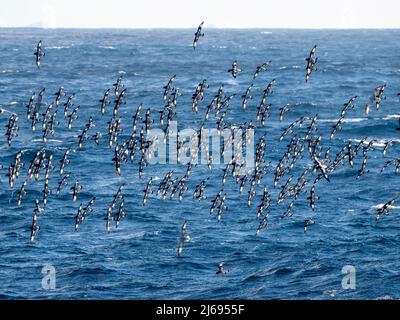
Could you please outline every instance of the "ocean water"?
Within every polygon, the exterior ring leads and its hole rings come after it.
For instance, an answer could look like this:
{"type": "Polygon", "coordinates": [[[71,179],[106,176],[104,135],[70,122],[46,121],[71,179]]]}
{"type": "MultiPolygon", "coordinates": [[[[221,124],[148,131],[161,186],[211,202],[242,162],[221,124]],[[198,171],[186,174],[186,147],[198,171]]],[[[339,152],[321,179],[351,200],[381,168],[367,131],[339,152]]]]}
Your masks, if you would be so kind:
{"type": "MultiPolygon", "coordinates": [[[[392,206],[389,215],[375,221],[376,209],[399,192],[399,177],[392,168],[379,172],[386,161],[398,157],[400,149],[400,131],[396,131],[400,115],[400,104],[397,94],[400,90],[400,30],[230,30],[205,28],[196,50],[192,48],[194,30],[80,30],[0,29],[0,107],[18,114],[19,132],[9,147],[5,136],[9,113],[0,113],[0,185],[0,299],[365,299],[400,298],[400,240],[399,236],[400,204],[392,206]],[[227,124],[256,123],[256,110],[268,81],[276,79],[273,93],[268,99],[272,109],[265,127],[255,125],[256,141],[264,133],[266,138],[265,161],[271,161],[270,171],[256,188],[257,194],[249,208],[247,204],[248,184],[240,195],[238,185],[229,175],[224,188],[227,208],[219,222],[209,214],[211,202],[221,187],[224,164],[215,164],[210,171],[203,163],[194,167],[182,202],[150,195],[146,206],[142,205],[143,192],[150,177],[156,178],[154,191],[168,170],[174,170],[174,177],[183,177],[187,165],[161,164],[146,166],[141,179],[138,175],[138,161],[123,163],[121,177],[115,174],[114,149],[108,147],[108,122],[112,117],[113,103],[107,107],[106,114],[101,116],[99,101],[120,75],[127,90],[126,103],[120,109],[122,131],[118,139],[119,144],[129,138],[136,106],[142,102],[144,111],[150,107],[154,121],[153,127],[160,128],[158,112],[163,108],[163,85],[176,73],[174,85],[181,90],[174,118],[180,128],[200,128],[206,108],[223,83],[227,95],[234,95],[226,116],[227,124]],[[309,208],[308,193],[314,178],[309,172],[306,192],[295,202],[293,217],[280,219],[291,200],[276,204],[280,188],[292,173],[294,182],[311,160],[306,149],[302,160],[273,187],[274,169],[294,134],[279,140],[282,131],[298,118],[316,115],[322,148],[331,147],[331,158],[350,141],[355,145],[360,139],[375,140],[374,150],[368,152],[367,173],[356,180],[363,156],[357,155],[353,169],[347,163],[330,174],[330,182],[321,180],[316,187],[318,198],[314,212],[309,208]],[[34,135],[26,118],[26,106],[32,93],[46,88],[45,102],[51,103],[59,86],[64,86],[67,95],[74,93],[74,104],[80,105],[79,116],[69,131],[62,113],[62,99],[55,134],[44,144],[41,139],[41,121],[34,135]],[[37,196],[40,200],[44,182],[43,170],[38,181],[30,180],[20,209],[17,205],[17,193],[26,176],[30,161],[41,148],[53,155],[55,168],[49,176],[50,195],[43,214],[38,214],[40,229],[35,240],[30,242],[30,229],[37,196]],[[79,150],[71,153],[66,170],[72,177],[58,196],[54,193],[60,180],[59,163],[67,147],[77,148],[78,136],[91,115],[96,126],[90,133],[101,132],[103,136],[98,147],[91,138],[79,150]],[[123,192],[127,216],[109,234],[104,230],[107,209],[120,185],[124,185],[123,192]],[[268,227],[256,235],[259,222],[255,218],[265,184],[272,197],[268,227]],[[25,165],[13,188],[8,185],[7,169],[20,149],[25,151],[22,158],[25,165]],[[364,113],[364,107],[374,88],[384,83],[387,89],[379,111],[372,107],[368,117],[364,113]],[[343,128],[330,141],[329,134],[344,104],[357,94],[355,107],[346,114],[343,128]],[[209,85],[197,114],[191,111],[191,98],[197,84],[206,78],[209,85]],[[80,202],[85,205],[94,195],[96,199],[93,211],[75,232],[75,218],[80,202]],[[309,83],[305,82],[305,59],[316,43],[319,69],[313,72],[309,83]],[[42,267],[48,263],[55,268],[56,288],[48,290],[42,286],[42,267]],[[356,289],[342,288],[342,267],[352,265],[356,271],[356,289]],[[184,243],[182,257],[176,256],[181,225],[186,219],[190,242],[184,243]],[[207,177],[206,200],[196,201],[192,197],[195,186],[207,177]],[[43,42],[44,55],[41,70],[36,68],[33,52],[40,38],[43,42]],[[252,82],[254,97],[243,112],[241,96],[252,82]],[[72,201],[70,186],[78,179],[83,187],[76,202],[72,201]],[[269,70],[252,79],[256,66],[272,60],[269,70]],[[242,71],[235,80],[227,71],[235,59],[242,71]],[[279,122],[279,108],[289,103],[289,109],[283,121],[279,122]],[[307,218],[314,218],[316,223],[304,234],[303,225],[307,218]],[[228,273],[221,275],[215,273],[222,261],[228,273]],[[389,139],[394,141],[383,157],[383,146],[389,139]]],[[[204,127],[216,128],[216,117],[212,113],[204,127]]]]}

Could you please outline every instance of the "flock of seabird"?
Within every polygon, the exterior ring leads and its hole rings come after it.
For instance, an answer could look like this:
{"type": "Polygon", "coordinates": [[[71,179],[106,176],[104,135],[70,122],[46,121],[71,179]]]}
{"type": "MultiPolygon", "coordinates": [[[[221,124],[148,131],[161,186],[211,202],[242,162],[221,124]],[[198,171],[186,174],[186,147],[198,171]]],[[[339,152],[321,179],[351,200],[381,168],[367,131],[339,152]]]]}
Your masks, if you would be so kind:
{"type": "MultiPolygon", "coordinates": [[[[234,154],[224,169],[219,192],[211,197],[209,217],[215,216],[218,222],[223,219],[223,213],[228,210],[229,198],[237,195],[228,195],[223,189],[230,175],[238,186],[238,193],[242,194],[247,189],[247,204],[250,208],[258,192],[256,186],[263,185],[261,197],[255,217],[258,222],[256,235],[268,226],[270,212],[271,196],[269,187],[261,182],[267,173],[272,172],[274,176],[273,188],[281,188],[278,194],[277,205],[291,199],[280,218],[285,218],[293,216],[296,201],[305,193],[311,212],[316,210],[318,184],[323,180],[329,181],[332,174],[338,167],[349,166],[353,169],[356,157],[360,158],[362,164],[358,171],[357,179],[368,172],[367,163],[369,153],[374,150],[374,141],[368,141],[367,136],[355,145],[348,141],[336,155],[330,155],[330,148],[324,148],[322,144],[323,135],[318,132],[318,115],[303,116],[288,125],[281,133],[280,140],[289,139],[286,150],[275,166],[265,161],[266,139],[265,134],[260,137],[256,145],[254,170],[249,171],[245,174],[236,174],[243,164],[236,161],[238,154],[234,154]],[[299,160],[307,160],[307,167],[301,166],[302,172],[298,178],[291,172],[299,160]],[[300,128],[306,128],[305,134],[301,134],[300,128]]],[[[18,192],[18,207],[23,206],[23,199],[27,193],[27,186],[32,180],[39,181],[39,176],[44,175],[42,197],[35,200],[30,240],[34,241],[40,229],[38,216],[45,211],[48,196],[57,196],[70,183],[71,200],[76,202],[83,187],[79,180],[71,181],[73,174],[68,171],[70,153],[79,152],[88,140],[92,140],[99,146],[104,136],[108,136],[108,147],[114,149],[113,158],[116,176],[122,174],[122,166],[125,162],[139,160],[139,177],[147,166],[146,155],[157,142],[147,136],[154,121],[151,109],[143,110],[141,103],[137,106],[132,122],[132,131],[128,140],[122,142],[119,138],[122,120],[119,110],[126,102],[127,89],[123,83],[123,78],[119,77],[110,89],[106,90],[99,101],[99,113],[104,116],[108,108],[112,105],[112,117],[108,124],[108,132],[97,132],[92,115],[79,132],[75,147],[68,147],[60,160],[56,162],[51,154],[44,147],[37,152],[29,163],[23,161],[24,150],[17,152],[12,163],[8,167],[8,181],[10,188],[14,188],[16,179],[22,176],[22,168],[27,167],[27,174],[18,192]],[[60,177],[56,191],[49,189],[49,174],[58,170],[60,177]]],[[[45,102],[46,91],[44,87],[38,94],[32,93],[26,108],[26,119],[30,124],[32,132],[41,130],[43,143],[54,134],[59,123],[57,119],[59,108],[63,107],[63,115],[66,126],[70,131],[79,115],[80,105],[75,105],[74,94],[67,95],[62,86],[54,95],[54,101],[49,104],[45,102]]],[[[195,166],[190,162],[187,166],[185,174],[181,177],[175,176],[173,171],[168,171],[156,187],[155,178],[151,177],[143,191],[143,207],[148,203],[150,195],[159,196],[164,200],[177,198],[180,202],[188,191],[187,183],[195,166]]],[[[177,76],[173,75],[163,88],[162,97],[165,106],[159,113],[159,121],[167,137],[181,94],[180,89],[173,85],[177,76]]],[[[225,94],[223,84],[206,109],[203,121],[196,135],[201,138],[205,123],[211,113],[215,113],[217,129],[219,133],[228,126],[225,120],[232,97],[225,94]]],[[[123,186],[120,186],[107,210],[105,210],[105,228],[108,233],[114,225],[116,229],[126,215],[123,186]]],[[[259,126],[265,126],[271,111],[269,100],[276,82],[274,78],[267,84],[257,110],[255,125],[251,122],[240,125],[244,131],[259,126]]],[[[1,114],[9,115],[5,136],[9,147],[17,135],[19,115],[6,109],[0,109],[1,114]]],[[[337,123],[333,127],[328,139],[332,139],[343,127],[347,113],[356,106],[357,95],[344,104],[337,123]]],[[[370,112],[373,105],[378,111],[383,100],[386,84],[382,84],[374,89],[365,106],[365,115],[370,112]]],[[[75,229],[76,231],[93,211],[96,197],[92,197],[87,204],[80,204],[75,217],[75,229]]],[[[206,78],[198,84],[192,97],[192,112],[197,113],[209,87],[206,78]]],[[[305,81],[310,82],[313,71],[317,71],[317,46],[313,46],[306,60],[305,81]]],[[[206,186],[212,182],[206,177],[195,188],[191,198],[196,201],[207,201],[206,186]]],[[[188,221],[184,220],[179,234],[177,254],[181,257],[185,243],[191,240],[187,229],[188,221]]],[[[378,209],[375,216],[377,220],[386,215],[400,195],[399,193],[378,209]]],[[[252,92],[253,84],[250,84],[242,96],[242,109],[247,111],[249,101],[254,99],[252,92]]],[[[37,67],[42,68],[42,60],[45,54],[40,40],[34,53],[37,67]]],[[[256,67],[252,80],[268,71],[271,61],[266,61],[256,67]]],[[[386,162],[381,171],[394,167],[397,174],[400,170],[400,159],[391,159],[386,162]]],[[[197,48],[199,41],[203,36],[203,21],[197,29],[193,42],[193,49],[197,48]]],[[[242,72],[236,60],[228,71],[234,79],[242,72]]],[[[315,217],[304,220],[304,234],[315,222],[315,217]]],[[[283,120],[290,107],[286,105],[279,109],[279,121],[283,120]]],[[[234,138],[233,134],[225,141],[223,154],[227,148],[231,148],[234,138]]],[[[178,141],[178,162],[182,152],[187,152],[182,141],[178,141]]],[[[394,141],[387,141],[382,155],[385,156],[388,148],[394,141]]],[[[211,169],[212,161],[206,148],[208,169],[211,169]]],[[[224,264],[220,263],[217,274],[225,273],[224,264]]],[[[199,138],[198,152],[205,147],[199,138]]]]}

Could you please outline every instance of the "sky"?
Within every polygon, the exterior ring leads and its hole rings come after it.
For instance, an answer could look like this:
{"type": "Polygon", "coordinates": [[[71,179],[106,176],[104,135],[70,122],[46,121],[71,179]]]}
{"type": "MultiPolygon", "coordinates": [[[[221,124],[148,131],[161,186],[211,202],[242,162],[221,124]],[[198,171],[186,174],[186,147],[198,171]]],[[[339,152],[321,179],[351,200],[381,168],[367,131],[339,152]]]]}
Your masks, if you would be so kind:
{"type": "Polygon", "coordinates": [[[206,27],[234,28],[400,28],[400,0],[394,0],[280,0],[195,0],[62,0],[0,0],[1,9],[0,14],[0,27],[17,27],[38,26],[48,28],[194,28],[204,19],[206,27]]]}

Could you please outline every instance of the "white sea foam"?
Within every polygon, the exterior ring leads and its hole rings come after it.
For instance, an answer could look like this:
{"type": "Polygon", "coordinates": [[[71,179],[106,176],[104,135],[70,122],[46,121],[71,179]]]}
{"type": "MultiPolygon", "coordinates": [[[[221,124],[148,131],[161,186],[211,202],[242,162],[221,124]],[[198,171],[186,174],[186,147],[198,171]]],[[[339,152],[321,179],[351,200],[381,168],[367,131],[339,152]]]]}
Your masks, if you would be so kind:
{"type": "Polygon", "coordinates": [[[262,31],[261,34],[265,34],[268,35],[273,33],[270,31],[262,31]]]}
{"type": "MultiPolygon", "coordinates": [[[[297,65],[293,65],[289,67],[292,69],[298,69],[302,67],[298,65],[297,65]]],[[[279,70],[284,70],[290,68],[287,66],[283,66],[279,67],[279,70]]]]}
{"type": "MultiPolygon", "coordinates": [[[[52,139],[47,139],[47,143],[51,143],[52,142],[56,143],[60,143],[64,142],[62,140],[52,139]]],[[[33,139],[32,142],[41,142],[44,140],[40,139],[33,139]]]]}
{"type": "Polygon", "coordinates": [[[344,123],[348,122],[349,123],[356,123],[360,122],[365,121],[368,119],[366,118],[344,118],[343,121],[344,123]]]}
{"type": "Polygon", "coordinates": [[[111,46],[99,46],[99,48],[108,49],[115,50],[115,47],[111,46]]]}
{"type": "Polygon", "coordinates": [[[391,114],[393,115],[388,115],[382,118],[382,120],[385,120],[396,119],[400,118],[400,114],[391,114]]]}
{"type": "Polygon", "coordinates": [[[70,48],[70,46],[48,46],[50,47],[46,47],[46,49],[51,49],[49,50],[54,49],[55,49],[57,50],[70,48]]]}
{"type": "Polygon", "coordinates": [[[374,147],[385,147],[386,145],[386,140],[385,142],[381,141],[374,141],[373,144],[374,147]]]}
{"type": "MultiPolygon", "coordinates": [[[[344,118],[343,121],[345,123],[357,123],[368,120],[366,119],[368,118],[344,118]]],[[[328,122],[335,123],[339,121],[339,119],[318,119],[318,122],[328,122]]]]}
{"type": "MultiPolygon", "coordinates": [[[[387,142],[389,141],[394,142],[400,142],[400,139],[381,139],[367,138],[363,143],[364,145],[368,145],[372,140],[373,142],[373,146],[376,147],[385,147],[387,142]]],[[[348,139],[352,142],[358,143],[362,140],[360,139],[348,139]]]]}
{"type": "Polygon", "coordinates": [[[114,236],[114,238],[121,240],[124,240],[136,238],[141,238],[145,236],[146,232],[144,231],[139,231],[137,232],[130,233],[124,234],[122,234],[114,236]]]}
{"type": "MultiPolygon", "coordinates": [[[[1,73],[18,73],[22,72],[21,70],[17,70],[5,69],[6,70],[2,70],[1,73]]],[[[29,73],[29,71],[25,71],[28,73],[29,73]]]]}
{"type": "Polygon", "coordinates": [[[393,297],[389,295],[384,295],[386,296],[381,296],[376,298],[375,300],[397,300],[399,299],[393,298],[393,297]]]}
{"type": "Polygon", "coordinates": [[[237,85],[238,83],[239,82],[235,79],[230,79],[226,81],[227,84],[232,85],[237,85]]]}

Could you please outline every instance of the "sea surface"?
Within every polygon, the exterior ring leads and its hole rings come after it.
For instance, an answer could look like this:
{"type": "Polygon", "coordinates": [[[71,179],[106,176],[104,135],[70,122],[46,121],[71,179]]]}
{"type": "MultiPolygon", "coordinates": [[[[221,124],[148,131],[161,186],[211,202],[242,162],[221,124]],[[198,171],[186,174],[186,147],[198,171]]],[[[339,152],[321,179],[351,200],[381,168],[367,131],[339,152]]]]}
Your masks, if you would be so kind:
{"type": "MultiPolygon", "coordinates": [[[[400,203],[392,205],[389,215],[375,221],[376,209],[400,192],[399,177],[392,166],[380,173],[387,160],[399,157],[400,143],[399,119],[400,113],[400,30],[327,30],[209,29],[205,26],[195,51],[192,46],[195,29],[92,30],[62,29],[0,29],[0,108],[19,114],[19,131],[9,147],[5,135],[10,113],[0,113],[0,222],[0,299],[400,299],[400,203]],[[248,185],[240,195],[238,185],[229,174],[224,189],[227,207],[220,222],[209,214],[211,202],[221,187],[224,164],[214,164],[210,171],[204,163],[193,167],[182,202],[150,194],[147,205],[142,204],[143,192],[149,179],[154,176],[154,192],[166,173],[172,169],[174,178],[182,177],[188,166],[180,164],[147,165],[140,179],[138,174],[139,158],[122,164],[121,176],[115,175],[114,148],[108,148],[108,122],[112,118],[113,100],[113,84],[120,75],[127,90],[126,102],[118,111],[123,123],[118,143],[130,138],[132,119],[138,104],[142,103],[142,112],[150,108],[155,128],[160,128],[159,111],[163,109],[163,86],[176,74],[174,84],[181,92],[174,117],[179,129],[200,127],[206,108],[223,84],[226,95],[233,95],[225,120],[230,125],[253,121],[257,140],[264,133],[266,138],[265,160],[271,163],[269,172],[256,188],[257,194],[248,208],[247,201],[248,185]],[[295,203],[292,217],[281,218],[291,200],[276,204],[280,188],[292,174],[294,183],[310,162],[306,148],[304,159],[273,188],[274,169],[294,134],[289,135],[280,142],[279,138],[284,129],[302,116],[316,116],[323,149],[331,146],[331,159],[350,141],[355,145],[363,138],[374,141],[374,150],[368,152],[367,172],[357,179],[363,156],[356,156],[353,169],[346,163],[330,174],[330,182],[323,179],[316,187],[317,197],[315,211],[311,210],[307,198],[314,178],[309,172],[307,189],[295,203]],[[29,241],[36,196],[41,202],[44,180],[43,170],[38,181],[30,180],[20,209],[17,204],[17,193],[26,177],[30,159],[43,148],[54,157],[54,168],[49,177],[50,194],[44,212],[38,215],[40,229],[34,241],[29,241]],[[57,117],[59,123],[53,136],[43,143],[40,122],[34,135],[26,116],[26,106],[32,93],[46,88],[45,101],[51,104],[60,85],[64,87],[67,95],[62,99],[57,117]],[[102,132],[98,147],[91,138],[77,152],[71,152],[65,172],[71,172],[71,180],[58,196],[55,192],[60,180],[59,163],[67,147],[77,148],[78,136],[91,115],[96,126],[89,133],[102,132]],[[127,214],[118,227],[105,232],[107,209],[122,184],[127,214]],[[255,235],[259,222],[256,217],[264,185],[268,186],[272,198],[267,228],[255,235]],[[270,115],[264,127],[257,124],[256,113],[265,88],[272,79],[276,80],[273,93],[267,100],[271,104],[270,115]],[[69,94],[74,94],[74,104],[80,105],[79,116],[68,131],[63,114],[63,104],[69,94]],[[25,150],[22,159],[25,164],[12,189],[8,182],[8,168],[19,150],[25,150]],[[342,129],[330,141],[329,134],[339,117],[343,104],[356,95],[355,109],[347,111],[342,129]],[[376,87],[386,83],[384,98],[378,111],[373,105],[369,114],[364,115],[364,107],[376,87]],[[75,217],[80,203],[86,204],[94,195],[96,199],[93,211],[75,232],[75,217]],[[191,99],[196,87],[204,78],[209,84],[197,114],[192,112],[191,99]],[[318,69],[312,72],[310,82],[305,82],[306,59],[313,45],[317,45],[318,69]],[[355,268],[355,290],[342,287],[342,268],[348,264],[355,268]],[[44,265],[54,266],[56,283],[54,290],[42,285],[44,265]],[[190,242],[184,242],[182,256],[177,255],[178,240],[182,223],[186,220],[190,242]],[[192,196],[196,185],[207,178],[206,200],[194,200],[192,196]],[[34,54],[38,40],[43,40],[42,69],[36,67],[34,54]],[[241,97],[252,82],[254,97],[243,112],[241,97]],[[99,101],[109,87],[112,102],[101,116],[99,101]],[[83,185],[77,201],[73,202],[70,188],[76,179],[83,185]],[[252,76],[257,66],[271,59],[271,66],[254,80],[252,76]],[[235,59],[242,70],[235,80],[228,71],[235,59]],[[279,122],[279,109],[288,103],[290,107],[283,120],[279,122]],[[314,218],[316,223],[303,232],[304,220],[314,218]],[[227,270],[226,274],[216,274],[221,261],[227,270]],[[393,141],[384,157],[383,148],[388,140],[393,141]]],[[[216,128],[216,117],[212,112],[205,128],[216,128]]],[[[305,133],[305,126],[295,132],[305,133]]]]}

